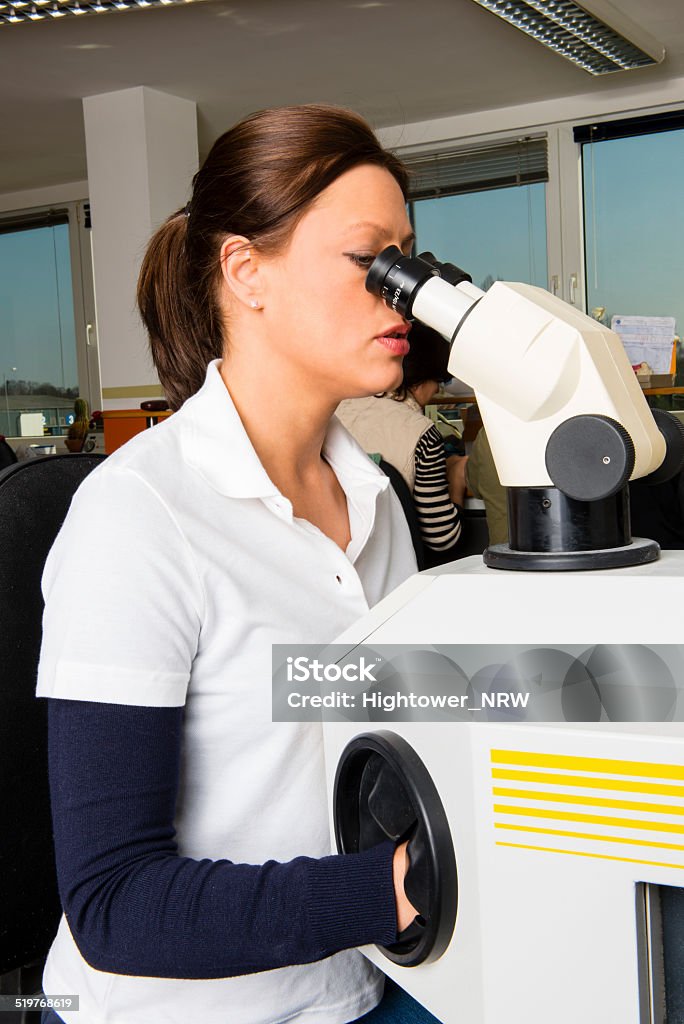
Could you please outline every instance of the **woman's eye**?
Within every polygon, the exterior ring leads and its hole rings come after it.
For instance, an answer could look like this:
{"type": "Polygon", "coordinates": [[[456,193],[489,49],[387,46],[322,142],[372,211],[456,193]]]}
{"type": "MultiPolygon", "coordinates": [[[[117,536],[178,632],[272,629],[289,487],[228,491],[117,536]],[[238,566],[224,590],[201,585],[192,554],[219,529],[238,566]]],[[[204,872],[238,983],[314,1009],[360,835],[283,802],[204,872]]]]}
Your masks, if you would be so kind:
{"type": "Polygon", "coordinates": [[[351,261],[355,265],[364,270],[368,270],[374,261],[376,256],[372,254],[354,253],[344,253],[351,261]]]}

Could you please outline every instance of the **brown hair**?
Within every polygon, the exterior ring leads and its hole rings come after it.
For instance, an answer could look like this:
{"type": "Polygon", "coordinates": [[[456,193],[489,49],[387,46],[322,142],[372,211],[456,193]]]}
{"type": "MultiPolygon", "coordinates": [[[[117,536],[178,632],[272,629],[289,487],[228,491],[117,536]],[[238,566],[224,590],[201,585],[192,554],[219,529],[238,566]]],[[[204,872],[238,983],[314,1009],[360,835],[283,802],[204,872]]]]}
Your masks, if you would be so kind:
{"type": "Polygon", "coordinates": [[[417,321],[412,324],[409,336],[410,350],[403,360],[403,382],[393,393],[392,397],[399,401],[404,401],[412,389],[429,380],[433,380],[439,383],[445,383],[452,379],[448,370],[450,345],[437,331],[417,321]]]}
{"type": "Polygon", "coordinates": [[[223,240],[230,234],[245,235],[261,252],[272,255],[283,249],[301,216],[320,193],[343,173],[363,163],[387,168],[407,195],[407,171],[395,155],[383,149],[364,118],[350,111],[326,105],[312,104],[264,110],[251,114],[219,138],[193,180],[193,195],[187,207],[169,217],[153,237],[143,260],[138,283],[137,302],[148,333],[153,361],[171,408],[176,409],[202,386],[208,362],[224,355],[224,325],[217,297],[220,276],[219,254],[223,240]]]}

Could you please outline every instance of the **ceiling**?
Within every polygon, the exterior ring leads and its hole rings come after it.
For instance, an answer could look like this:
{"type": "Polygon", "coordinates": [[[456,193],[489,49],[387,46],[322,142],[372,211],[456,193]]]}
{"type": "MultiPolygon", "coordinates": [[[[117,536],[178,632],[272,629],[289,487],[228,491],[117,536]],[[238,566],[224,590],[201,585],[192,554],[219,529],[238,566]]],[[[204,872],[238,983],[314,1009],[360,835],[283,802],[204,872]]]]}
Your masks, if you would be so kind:
{"type": "Polygon", "coordinates": [[[82,97],[142,85],[197,101],[201,156],[207,153],[213,139],[248,111],[268,106],[311,101],[330,102],[360,110],[376,128],[590,92],[603,93],[624,88],[625,81],[654,84],[684,75],[684,0],[614,0],[614,4],[666,45],[667,55],[663,65],[594,79],[469,0],[213,0],[205,3],[0,26],[0,194],[86,179],[85,143],[81,103],[82,97]]]}

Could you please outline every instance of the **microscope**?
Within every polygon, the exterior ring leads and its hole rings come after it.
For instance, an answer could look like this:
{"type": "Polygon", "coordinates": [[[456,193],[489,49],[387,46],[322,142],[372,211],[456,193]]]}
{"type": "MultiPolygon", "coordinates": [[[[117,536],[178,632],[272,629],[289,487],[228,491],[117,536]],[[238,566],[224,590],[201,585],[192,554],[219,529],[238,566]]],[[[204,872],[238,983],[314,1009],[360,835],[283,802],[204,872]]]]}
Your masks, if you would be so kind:
{"type": "Polygon", "coordinates": [[[363,947],[364,954],[446,1024],[664,1024],[684,1018],[681,981],[684,915],[684,646],[680,642],[684,551],[663,551],[653,541],[631,537],[628,482],[639,477],[655,483],[678,473],[684,460],[684,431],[674,416],[650,411],[617,335],[539,287],[498,281],[484,294],[465,273],[427,253],[411,259],[392,246],[379,253],[365,285],[401,315],[432,326],[452,344],[448,371],[473,386],[502,484],[508,488],[510,543],[412,576],[335,640],[330,656],[339,664],[362,657],[380,671],[378,686],[394,691],[471,695],[450,718],[408,710],[383,716],[370,701],[364,711],[323,714],[332,839],[340,852],[354,853],[385,839],[409,839],[406,890],[419,914],[391,947],[363,947]],[[505,690],[531,693],[536,714],[498,705],[505,690]]]}
{"type": "Polygon", "coordinates": [[[649,408],[617,334],[541,288],[521,283],[495,282],[486,293],[473,285],[469,276],[452,264],[438,262],[431,253],[408,258],[392,245],[379,254],[368,273],[366,287],[407,319],[415,319],[437,330],[452,345],[448,372],[473,386],[501,483],[508,489],[510,544],[489,546],[484,555],[485,564],[494,568],[556,571],[560,570],[619,567],[657,560],[660,551],[655,541],[630,537],[628,480],[642,478],[653,484],[672,478],[684,465],[684,426],[673,415],[649,408]]]}

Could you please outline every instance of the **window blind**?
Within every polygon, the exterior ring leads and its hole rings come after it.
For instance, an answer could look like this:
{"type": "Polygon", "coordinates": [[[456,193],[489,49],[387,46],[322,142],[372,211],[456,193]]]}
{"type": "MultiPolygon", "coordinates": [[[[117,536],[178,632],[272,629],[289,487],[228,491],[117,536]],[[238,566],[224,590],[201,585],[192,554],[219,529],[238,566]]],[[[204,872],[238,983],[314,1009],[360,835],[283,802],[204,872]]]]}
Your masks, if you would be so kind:
{"type": "Polygon", "coordinates": [[[411,201],[543,182],[548,181],[547,137],[526,137],[504,143],[419,154],[398,154],[410,172],[409,197],[411,201]]]}
{"type": "Polygon", "coordinates": [[[36,211],[23,215],[14,216],[10,215],[5,218],[0,218],[0,234],[11,233],[15,232],[59,225],[69,223],[68,210],[51,209],[49,210],[36,211]]]}
{"type": "Polygon", "coordinates": [[[684,110],[677,110],[662,113],[575,126],[573,130],[574,141],[578,143],[591,143],[680,129],[684,128],[684,110]]]}

